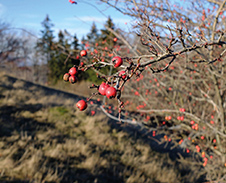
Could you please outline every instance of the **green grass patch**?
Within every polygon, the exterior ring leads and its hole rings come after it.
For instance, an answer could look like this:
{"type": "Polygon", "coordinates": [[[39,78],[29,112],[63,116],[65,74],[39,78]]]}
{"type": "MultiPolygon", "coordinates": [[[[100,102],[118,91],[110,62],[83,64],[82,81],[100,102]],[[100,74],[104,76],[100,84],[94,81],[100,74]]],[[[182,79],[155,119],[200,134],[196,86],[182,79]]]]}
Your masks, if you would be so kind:
{"type": "Polygon", "coordinates": [[[69,112],[69,111],[66,107],[62,106],[58,106],[56,107],[50,108],[50,112],[55,114],[59,116],[65,115],[65,114],[69,112]]]}

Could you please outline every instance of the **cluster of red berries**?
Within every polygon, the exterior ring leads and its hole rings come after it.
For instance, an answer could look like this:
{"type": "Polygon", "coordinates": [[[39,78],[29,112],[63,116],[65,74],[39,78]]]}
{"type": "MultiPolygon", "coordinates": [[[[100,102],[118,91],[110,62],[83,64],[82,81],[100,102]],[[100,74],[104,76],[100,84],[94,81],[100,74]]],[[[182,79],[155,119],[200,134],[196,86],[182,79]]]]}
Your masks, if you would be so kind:
{"type": "MultiPolygon", "coordinates": [[[[103,95],[110,99],[115,98],[117,94],[117,90],[113,87],[108,84],[103,82],[98,88],[99,94],[103,95]]],[[[76,103],[76,107],[80,109],[80,111],[82,111],[86,109],[87,107],[87,102],[85,100],[81,100],[76,103]]]]}
{"type": "MultiPolygon", "coordinates": [[[[76,83],[78,79],[77,79],[76,75],[78,72],[78,68],[75,66],[73,66],[73,67],[69,69],[69,72],[64,74],[63,79],[64,81],[68,82],[68,81],[72,84],[76,83]]],[[[85,100],[81,100],[76,103],[76,107],[80,109],[80,111],[82,111],[86,109],[87,107],[87,102],[85,100]]],[[[86,50],[82,50],[80,53],[80,54],[82,57],[87,55],[87,51],[86,50]]]]}
{"type": "Polygon", "coordinates": [[[64,81],[68,82],[68,81],[72,84],[76,83],[77,81],[77,77],[76,76],[77,72],[77,68],[78,67],[74,66],[73,67],[69,69],[69,72],[64,74],[63,79],[64,81]]]}
{"type": "MultiPolygon", "coordinates": [[[[74,67],[70,68],[69,73],[65,73],[63,77],[64,82],[65,81],[69,81],[72,85],[73,84],[77,82],[77,78],[76,76],[77,72],[77,68],[76,66],[72,66],[74,67]]],[[[86,109],[87,108],[87,104],[85,100],[81,100],[76,103],[76,107],[80,109],[80,111],[82,111],[86,109]]]]}
{"type": "Polygon", "coordinates": [[[172,117],[170,116],[165,116],[165,120],[168,121],[172,119],[172,117]]]}
{"type": "MultiPolygon", "coordinates": [[[[116,88],[113,88],[115,87],[109,85],[109,84],[103,82],[99,87],[98,89],[99,93],[100,94],[105,96],[110,99],[115,98],[117,94],[117,92],[116,88]]],[[[112,62],[114,66],[114,68],[120,67],[123,63],[123,61],[121,57],[117,56],[116,56],[112,58],[112,62]]],[[[119,75],[121,77],[124,79],[126,78],[125,71],[121,71],[119,75]]]]}
{"type": "MultiPolygon", "coordinates": [[[[115,87],[111,86],[108,84],[104,82],[98,87],[98,90],[99,94],[103,95],[110,99],[115,98],[117,95],[117,91],[115,87]]],[[[77,82],[77,78],[76,75],[78,71],[77,67],[75,66],[73,66],[73,67],[69,69],[69,72],[64,74],[63,79],[64,81],[68,81],[73,84],[77,82]]],[[[114,68],[120,67],[123,63],[122,57],[116,56],[112,58],[112,62],[114,66],[114,68]]],[[[81,112],[87,108],[87,103],[85,100],[81,100],[76,103],[76,107],[80,109],[81,112]]],[[[125,71],[121,71],[119,74],[119,76],[123,79],[125,79],[127,77],[125,71]]],[[[80,53],[80,54],[82,57],[87,55],[87,51],[86,50],[82,50],[80,53]]]]}
{"type": "Polygon", "coordinates": [[[117,93],[117,90],[113,87],[109,85],[108,84],[103,82],[99,87],[98,91],[99,91],[100,94],[105,96],[110,99],[113,98],[115,98],[117,93]]]}
{"type": "MultiPolygon", "coordinates": [[[[63,80],[67,82],[68,81],[72,84],[76,83],[77,82],[77,78],[76,75],[78,72],[77,68],[76,66],[72,66],[74,67],[70,68],[69,72],[64,74],[63,79],[63,80]]],[[[80,53],[80,54],[82,57],[87,55],[87,51],[86,50],[82,50],[80,53]]]]}

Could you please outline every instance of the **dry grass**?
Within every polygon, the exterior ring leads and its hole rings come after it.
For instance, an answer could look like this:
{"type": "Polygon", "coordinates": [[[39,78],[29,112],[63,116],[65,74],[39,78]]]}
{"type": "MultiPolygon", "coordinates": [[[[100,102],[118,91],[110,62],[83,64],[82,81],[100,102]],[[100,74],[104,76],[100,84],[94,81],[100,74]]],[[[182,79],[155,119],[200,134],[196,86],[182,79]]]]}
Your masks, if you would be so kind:
{"type": "Polygon", "coordinates": [[[170,158],[168,153],[157,152],[153,150],[147,140],[143,140],[138,134],[136,138],[133,131],[128,132],[122,126],[111,123],[107,117],[101,114],[95,116],[95,117],[88,115],[89,108],[86,113],[78,111],[73,108],[74,103],[80,98],[78,96],[37,85],[21,80],[6,76],[2,76],[0,82],[0,124],[1,128],[0,133],[0,182],[106,182],[123,182],[127,183],[158,182],[197,182],[198,180],[194,172],[189,172],[189,168],[170,158]]]}
{"type": "Polygon", "coordinates": [[[92,83],[87,81],[83,81],[73,84],[68,83],[70,82],[64,82],[63,80],[59,80],[61,81],[58,81],[58,83],[54,85],[54,88],[56,88],[60,90],[69,91],[75,94],[80,95],[82,94],[83,96],[88,97],[94,92],[96,91],[94,90],[90,90],[89,87],[90,85],[91,87],[92,83]]]}

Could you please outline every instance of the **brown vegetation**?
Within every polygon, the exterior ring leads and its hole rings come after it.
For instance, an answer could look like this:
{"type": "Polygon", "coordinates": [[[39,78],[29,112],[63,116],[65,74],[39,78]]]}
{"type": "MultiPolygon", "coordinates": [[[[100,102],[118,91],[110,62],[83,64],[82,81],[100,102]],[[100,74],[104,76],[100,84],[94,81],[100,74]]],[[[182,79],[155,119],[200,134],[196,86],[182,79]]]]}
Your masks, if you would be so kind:
{"type": "Polygon", "coordinates": [[[128,126],[122,127],[118,124],[111,122],[107,117],[100,113],[96,113],[95,117],[91,117],[89,108],[85,114],[78,111],[73,108],[74,104],[80,97],[75,95],[42,86],[4,75],[0,81],[0,126],[0,181],[3,182],[192,182],[202,180],[197,175],[200,171],[198,167],[192,167],[179,163],[174,155],[176,151],[162,153],[160,149],[154,149],[155,140],[149,139],[138,130],[134,130],[128,126]]]}

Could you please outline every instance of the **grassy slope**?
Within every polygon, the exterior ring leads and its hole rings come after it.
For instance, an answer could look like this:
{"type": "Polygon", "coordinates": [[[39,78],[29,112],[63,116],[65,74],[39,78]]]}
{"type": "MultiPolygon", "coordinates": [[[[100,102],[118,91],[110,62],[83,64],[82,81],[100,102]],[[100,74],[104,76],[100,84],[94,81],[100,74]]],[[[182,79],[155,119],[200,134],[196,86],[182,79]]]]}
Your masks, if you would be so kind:
{"type": "Polygon", "coordinates": [[[154,151],[150,146],[147,139],[141,139],[136,131],[127,132],[119,125],[114,125],[107,117],[100,113],[93,116],[89,116],[89,108],[86,113],[78,111],[72,106],[81,98],[75,95],[45,87],[4,75],[0,81],[0,182],[106,182],[174,182],[197,182],[198,177],[195,172],[189,172],[190,167],[181,164],[171,159],[169,154],[154,151]]]}

